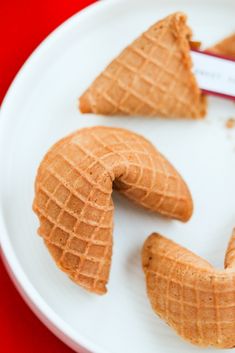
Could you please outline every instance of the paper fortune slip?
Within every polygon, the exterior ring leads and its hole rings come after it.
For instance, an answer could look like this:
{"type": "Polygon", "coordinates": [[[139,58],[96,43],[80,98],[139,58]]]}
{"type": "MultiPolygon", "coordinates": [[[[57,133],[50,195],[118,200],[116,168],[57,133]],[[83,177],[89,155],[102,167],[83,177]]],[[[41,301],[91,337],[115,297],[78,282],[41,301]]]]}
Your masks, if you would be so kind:
{"type": "Polygon", "coordinates": [[[223,97],[230,99],[235,100],[235,60],[229,58],[216,55],[207,52],[197,51],[199,50],[191,50],[191,54],[193,62],[193,71],[197,79],[199,86],[204,93],[209,94],[215,95],[223,97]]]}

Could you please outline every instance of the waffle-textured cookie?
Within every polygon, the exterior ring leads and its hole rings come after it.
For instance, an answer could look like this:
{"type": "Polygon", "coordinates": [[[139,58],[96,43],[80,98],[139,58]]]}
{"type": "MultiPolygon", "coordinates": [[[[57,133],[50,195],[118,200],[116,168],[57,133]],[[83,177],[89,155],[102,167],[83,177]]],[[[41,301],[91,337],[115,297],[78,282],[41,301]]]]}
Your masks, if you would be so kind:
{"type": "Polygon", "coordinates": [[[215,54],[229,57],[234,58],[235,58],[235,33],[225,38],[213,46],[207,49],[207,51],[208,51],[215,54]]]}
{"type": "Polygon", "coordinates": [[[183,221],[188,220],[192,213],[192,200],[187,187],[181,177],[169,162],[155,149],[153,145],[141,136],[127,130],[115,128],[101,127],[93,127],[80,130],[56,143],[45,156],[38,170],[35,186],[35,196],[33,208],[40,220],[40,225],[38,232],[43,238],[57,265],[71,277],[75,282],[91,291],[101,294],[106,293],[106,286],[109,276],[112,252],[113,212],[112,189],[116,189],[121,193],[138,204],[152,211],[183,221]]]}
{"type": "Polygon", "coordinates": [[[158,234],[153,234],[146,240],[143,248],[142,257],[143,268],[146,276],[147,291],[153,310],[173,328],[183,338],[195,344],[202,346],[212,346],[220,348],[231,348],[235,346],[235,236],[235,232],[233,232],[225,257],[225,270],[218,270],[214,268],[206,261],[185,248],[158,234]]]}
{"type": "Polygon", "coordinates": [[[80,98],[80,110],[84,113],[90,113],[112,115],[120,114],[125,115],[157,116],[164,117],[199,118],[203,117],[206,112],[206,101],[199,88],[192,72],[192,63],[190,55],[190,41],[192,34],[190,29],[186,24],[186,15],[182,13],[177,12],[156,23],[125,49],[121,53],[117,58],[113,60],[95,80],[80,98]]]}

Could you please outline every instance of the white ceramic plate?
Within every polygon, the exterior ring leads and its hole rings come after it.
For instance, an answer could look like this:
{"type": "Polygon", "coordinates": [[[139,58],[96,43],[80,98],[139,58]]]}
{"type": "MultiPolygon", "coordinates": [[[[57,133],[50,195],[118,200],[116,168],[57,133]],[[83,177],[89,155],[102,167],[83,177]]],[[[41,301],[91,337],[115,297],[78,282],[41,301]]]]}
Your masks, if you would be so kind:
{"type": "Polygon", "coordinates": [[[100,71],[123,47],[155,21],[176,10],[184,10],[189,16],[189,22],[198,38],[207,46],[234,30],[235,1],[231,0],[170,0],[158,1],[154,0],[116,1],[110,0],[98,3],[71,18],[45,40],[24,65],[11,87],[2,106],[0,125],[0,238],[7,265],[19,289],[38,316],[61,338],[78,351],[82,347],[97,353],[116,353],[195,352],[200,350],[183,341],[163,322],[152,312],[145,290],[145,282],[141,267],[140,251],[145,238],[153,231],[158,231],[210,260],[215,266],[222,266],[224,253],[232,228],[235,224],[235,132],[224,127],[228,118],[235,115],[235,105],[231,102],[214,98],[210,100],[209,114],[204,121],[179,121],[139,118],[110,118],[81,115],[77,109],[77,98],[100,71]],[[58,139],[76,129],[99,124],[129,128],[149,138],[175,165],[189,184],[194,199],[195,209],[192,219],[186,224],[165,220],[136,207],[114,194],[115,209],[114,252],[108,294],[101,297],[90,294],[77,286],[58,270],[36,232],[39,223],[31,208],[34,192],[33,185],[37,167],[47,149],[58,139]]]}

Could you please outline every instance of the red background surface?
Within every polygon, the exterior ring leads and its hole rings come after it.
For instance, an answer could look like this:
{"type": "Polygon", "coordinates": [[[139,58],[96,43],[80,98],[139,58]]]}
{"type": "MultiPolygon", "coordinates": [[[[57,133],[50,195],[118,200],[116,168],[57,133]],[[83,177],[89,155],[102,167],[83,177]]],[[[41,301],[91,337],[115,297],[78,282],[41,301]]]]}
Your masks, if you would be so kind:
{"type": "MultiPolygon", "coordinates": [[[[0,0],[0,36],[1,40],[0,47],[0,104],[12,80],[26,59],[42,40],[54,29],[72,15],[96,0],[42,0],[38,1],[28,0],[0,0]]],[[[0,258],[0,353],[32,353],[36,352],[45,353],[69,353],[73,352],[60,341],[37,319],[21,298],[12,284],[0,258]]]]}

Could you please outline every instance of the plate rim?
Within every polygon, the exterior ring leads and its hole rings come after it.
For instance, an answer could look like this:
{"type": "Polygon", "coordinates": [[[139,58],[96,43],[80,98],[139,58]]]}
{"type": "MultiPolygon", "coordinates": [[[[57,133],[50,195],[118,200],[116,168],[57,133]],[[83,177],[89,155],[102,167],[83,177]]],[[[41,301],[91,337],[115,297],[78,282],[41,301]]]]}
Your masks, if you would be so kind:
{"type": "MultiPolygon", "coordinates": [[[[56,313],[52,309],[41,296],[31,283],[18,260],[9,238],[4,219],[2,210],[1,199],[0,201],[0,255],[3,261],[5,267],[15,287],[20,295],[36,316],[47,328],[69,347],[76,351],[80,350],[81,353],[91,352],[98,353],[108,353],[108,350],[99,347],[88,338],[73,329],[56,313]]],[[[15,93],[18,89],[18,86],[28,71],[34,64],[35,61],[42,50],[50,50],[50,46],[58,40],[59,35],[70,28],[75,24],[85,22],[87,17],[93,15],[98,11],[102,11],[102,7],[111,7],[115,3],[124,1],[122,0],[96,0],[96,1],[68,18],[57,27],[43,40],[39,44],[33,51],[22,65],[14,77],[4,97],[0,107],[0,146],[2,145],[4,126],[7,119],[7,112],[15,93]]],[[[3,148],[0,148],[0,160],[2,152],[3,148]]]]}
{"type": "MultiPolygon", "coordinates": [[[[31,283],[19,261],[12,245],[6,228],[0,198],[0,256],[2,255],[3,262],[8,273],[17,290],[24,300],[40,321],[61,340],[67,345],[73,349],[80,352],[109,353],[105,348],[91,341],[90,339],[71,328],[47,303],[31,283]]],[[[15,94],[18,90],[18,86],[30,68],[34,66],[35,61],[42,50],[50,50],[50,46],[57,42],[60,34],[70,29],[75,24],[85,22],[87,17],[95,14],[104,8],[111,7],[116,3],[125,3],[125,0],[99,0],[73,15],[56,28],[40,43],[23,64],[15,76],[6,93],[0,107],[0,161],[3,153],[3,147],[2,138],[7,117],[7,113],[15,94]]],[[[0,173],[0,186],[1,184],[1,175],[0,173]]],[[[211,2],[214,0],[206,0],[211,2]]]]}

